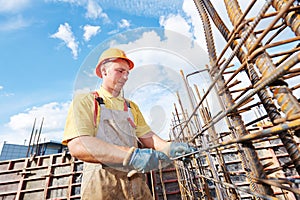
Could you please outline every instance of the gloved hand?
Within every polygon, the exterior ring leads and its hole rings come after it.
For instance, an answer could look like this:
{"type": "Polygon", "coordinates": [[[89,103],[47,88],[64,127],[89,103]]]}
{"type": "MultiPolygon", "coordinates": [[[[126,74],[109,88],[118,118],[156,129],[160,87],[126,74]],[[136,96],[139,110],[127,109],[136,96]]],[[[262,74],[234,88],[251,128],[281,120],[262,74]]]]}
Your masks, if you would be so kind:
{"type": "Polygon", "coordinates": [[[173,157],[171,158],[180,156],[196,151],[196,148],[190,146],[186,143],[178,142],[172,142],[170,146],[170,156],[173,157]]]}
{"type": "Polygon", "coordinates": [[[134,168],[137,172],[141,172],[143,173],[151,171],[149,170],[158,169],[159,167],[159,160],[164,161],[168,163],[172,162],[171,161],[167,155],[166,156],[163,152],[152,150],[154,149],[145,149],[135,148],[131,148],[123,162],[124,167],[125,166],[130,166],[134,168]]]}
{"type": "Polygon", "coordinates": [[[169,142],[165,148],[161,151],[163,152],[170,157],[173,158],[184,155],[189,153],[197,151],[196,150],[196,148],[190,146],[186,143],[180,142],[169,142]]]}

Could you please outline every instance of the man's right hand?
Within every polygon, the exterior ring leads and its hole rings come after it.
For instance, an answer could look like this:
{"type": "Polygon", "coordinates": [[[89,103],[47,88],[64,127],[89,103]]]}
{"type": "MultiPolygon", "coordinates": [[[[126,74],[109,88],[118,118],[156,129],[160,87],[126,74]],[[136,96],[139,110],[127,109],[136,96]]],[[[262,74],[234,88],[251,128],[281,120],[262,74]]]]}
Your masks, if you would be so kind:
{"type": "Polygon", "coordinates": [[[158,169],[159,167],[159,160],[164,161],[168,163],[172,162],[171,161],[167,155],[159,151],[156,151],[152,149],[144,149],[136,148],[131,150],[128,154],[127,158],[124,159],[123,165],[126,166],[130,166],[134,168],[137,172],[141,172],[143,173],[148,172],[151,170],[158,169]]]}

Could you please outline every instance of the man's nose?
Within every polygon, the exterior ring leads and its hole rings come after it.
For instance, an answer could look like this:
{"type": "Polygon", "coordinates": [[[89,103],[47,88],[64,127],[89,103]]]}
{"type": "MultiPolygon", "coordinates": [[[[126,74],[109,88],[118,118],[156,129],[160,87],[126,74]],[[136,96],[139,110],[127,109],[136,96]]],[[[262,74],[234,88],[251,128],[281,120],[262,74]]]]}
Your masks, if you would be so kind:
{"type": "Polygon", "coordinates": [[[123,72],[123,76],[122,74],[123,79],[128,80],[128,74],[129,76],[128,72],[123,72]]]}

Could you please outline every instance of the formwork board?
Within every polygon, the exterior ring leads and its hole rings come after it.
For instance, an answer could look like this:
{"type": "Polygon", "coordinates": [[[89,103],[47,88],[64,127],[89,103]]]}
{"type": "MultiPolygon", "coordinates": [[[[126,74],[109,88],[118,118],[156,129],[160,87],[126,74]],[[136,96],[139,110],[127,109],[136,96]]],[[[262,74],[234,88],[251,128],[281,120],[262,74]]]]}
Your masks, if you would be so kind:
{"type": "MultiPolygon", "coordinates": [[[[80,190],[82,178],[83,162],[72,157],[67,153],[63,153],[61,154],[57,154],[4,161],[0,161],[0,200],[21,199],[35,200],[46,199],[75,200],[80,199],[80,190]]],[[[148,183],[156,200],[161,200],[165,199],[174,200],[181,199],[177,179],[176,171],[173,165],[167,168],[153,172],[152,180],[148,181],[148,183]]]]}
{"type": "Polygon", "coordinates": [[[35,157],[26,158],[6,161],[0,161],[0,199],[28,199],[32,200],[39,199],[80,199],[80,187],[83,162],[71,157],[70,154],[62,153],[64,154],[57,154],[35,157]]]}
{"type": "Polygon", "coordinates": [[[159,199],[178,200],[182,199],[181,196],[178,183],[177,177],[177,173],[175,168],[173,164],[170,166],[157,171],[152,172],[152,176],[153,180],[152,179],[153,189],[153,193],[155,197],[155,199],[159,199]]]}

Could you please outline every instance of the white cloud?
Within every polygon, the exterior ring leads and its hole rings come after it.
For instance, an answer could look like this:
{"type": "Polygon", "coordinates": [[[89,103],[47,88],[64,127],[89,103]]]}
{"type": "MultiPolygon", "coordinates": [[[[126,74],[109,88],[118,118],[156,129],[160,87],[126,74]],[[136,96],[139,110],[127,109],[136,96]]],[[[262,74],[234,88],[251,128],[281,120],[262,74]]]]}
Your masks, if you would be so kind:
{"type": "Polygon", "coordinates": [[[191,37],[190,28],[191,28],[189,24],[187,22],[182,16],[178,15],[170,15],[168,16],[161,16],[159,22],[161,26],[168,30],[176,31],[177,32],[189,37],[191,37]]]}
{"type": "Polygon", "coordinates": [[[106,13],[104,13],[102,9],[96,1],[92,0],[88,0],[86,8],[87,10],[86,17],[89,18],[93,19],[102,18],[104,19],[104,22],[108,22],[110,21],[106,13]]]}
{"type": "Polygon", "coordinates": [[[74,58],[77,59],[78,53],[78,43],[75,38],[71,29],[71,27],[68,23],[64,23],[59,26],[58,31],[50,36],[52,38],[56,38],[64,41],[64,42],[67,46],[67,47],[71,49],[72,53],[74,58]]]}
{"type": "Polygon", "coordinates": [[[92,36],[94,36],[101,31],[100,26],[96,26],[86,25],[82,28],[84,29],[84,32],[83,36],[85,41],[89,41],[90,40],[92,36]]]}
{"type": "Polygon", "coordinates": [[[43,117],[44,119],[42,130],[42,134],[41,138],[45,138],[48,140],[52,139],[57,140],[61,140],[69,105],[70,107],[70,102],[59,103],[57,102],[53,102],[37,107],[33,107],[29,109],[22,113],[20,113],[10,117],[10,121],[5,125],[9,129],[5,131],[7,132],[9,131],[14,133],[12,138],[11,135],[13,134],[9,134],[2,136],[7,141],[11,140],[15,143],[19,143],[24,141],[25,139],[29,139],[32,130],[33,124],[36,117],[36,122],[35,129],[40,129],[41,122],[43,117]]]}
{"type": "Polygon", "coordinates": [[[13,13],[21,10],[28,6],[31,1],[32,0],[0,0],[0,13],[3,12],[11,12],[13,13]]]}
{"type": "Polygon", "coordinates": [[[21,130],[26,129],[32,127],[33,122],[36,117],[39,121],[40,120],[44,117],[45,119],[43,129],[46,131],[51,131],[58,130],[63,128],[68,108],[69,108],[69,102],[65,103],[51,102],[52,103],[45,104],[39,107],[33,107],[28,109],[24,112],[10,117],[10,121],[7,125],[13,130],[21,130]]]}
{"type": "MultiPolygon", "coordinates": [[[[103,10],[97,1],[98,0],[47,0],[45,1],[52,2],[61,2],[68,3],[73,5],[80,6],[86,9],[85,17],[91,19],[95,19],[102,18],[105,24],[110,22],[110,20],[108,16],[103,10]]],[[[108,4],[112,4],[111,2],[108,4]]]]}
{"type": "Polygon", "coordinates": [[[73,4],[78,5],[84,5],[82,4],[86,3],[87,0],[44,0],[47,2],[61,2],[73,4]]]}
{"type": "Polygon", "coordinates": [[[6,97],[13,96],[14,96],[14,93],[8,93],[4,92],[6,93],[0,94],[0,96],[6,97]]]}
{"type": "Polygon", "coordinates": [[[203,49],[207,50],[206,49],[206,46],[203,45],[206,44],[203,27],[199,12],[198,11],[193,1],[188,0],[184,0],[182,9],[189,18],[189,21],[185,22],[189,24],[191,33],[197,43],[202,45],[203,49]]]}
{"type": "Polygon", "coordinates": [[[0,92],[1,90],[0,96],[3,97],[7,97],[15,95],[12,93],[8,93],[4,90],[4,86],[1,86],[0,84],[0,92]]]}
{"type": "MultiPolygon", "coordinates": [[[[189,18],[189,20],[185,23],[188,23],[191,27],[192,33],[195,38],[195,41],[199,44],[201,44],[203,48],[207,51],[207,49],[205,37],[204,33],[203,24],[199,13],[194,2],[189,0],[184,0],[182,7],[182,8],[185,13],[189,18]]],[[[233,27],[228,16],[227,12],[226,7],[223,1],[215,0],[211,0],[211,2],[223,21],[226,25],[230,31],[233,27]]],[[[212,20],[209,15],[209,18],[212,30],[212,34],[215,44],[216,51],[217,53],[222,51],[222,49],[226,44],[226,42],[224,38],[214,24],[212,20]]],[[[261,7],[264,2],[262,1],[257,1],[255,5],[258,9],[252,9],[248,16],[249,16],[252,11],[257,12],[261,7]]],[[[243,10],[248,6],[249,2],[247,1],[239,1],[240,6],[243,10]]],[[[252,13],[252,16],[255,17],[257,13],[255,14],[252,13]]]]}
{"type": "Polygon", "coordinates": [[[119,30],[117,29],[115,29],[106,33],[109,35],[113,35],[119,32],[119,30]]]}
{"type": "Polygon", "coordinates": [[[182,1],[174,0],[146,0],[148,1],[142,0],[121,0],[123,1],[117,0],[100,0],[102,1],[98,1],[100,6],[105,10],[106,9],[112,9],[119,10],[123,12],[128,14],[141,16],[152,17],[157,17],[157,18],[162,15],[166,15],[170,13],[179,13],[182,5],[182,1]]]}
{"type": "Polygon", "coordinates": [[[0,31],[7,31],[16,30],[27,27],[32,23],[29,21],[24,20],[24,18],[20,15],[15,15],[17,16],[13,16],[9,17],[7,21],[3,23],[0,23],[0,31]]]}
{"type": "Polygon", "coordinates": [[[106,19],[107,16],[102,10],[111,9],[117,10],[127,14],[140,16],[151,17],[155,17],[157,18],[163,15],[166,15],[171,13],[176,14],[181,11],[182,1],[174,0],[146,0],[148,1],[142,0],[121,0],[123,1],[117,0],[60,0],[46,0],[49,2],[61,2],[68,3],[79,6],[86,7],[87,11],[86,16],[90,18],[100,17],[106,19]],[[100,12],[99,8],[101,8],[100,12]]]}
{"type": "MultiPolygon", "coordinates": [[[[180,69],[183,69],[185,74],[204,68],[208,61],[207,53],[198,45],[193,45],[192,38],[174,31],[166,30],[159,27],[157,32],[150,28],[145,28],[142,33],[137,30],[129,31],[121,35],[116,38],[108,41],[106,45],[118,47],[126,51],[128,56],[135,62],[135,69],[130,72],[130,77],[124,88],[124,92],[125,96],[138,103],[145,117],[149,124],[153,125],[154,130],[158,132],[161,137],[168,138],[168,131],[171,118],[170,114],[174,109],[173,103],[176,102],[176,91],[179,91],[183,103],[189,109],[190,107],[185,88],[181,78],[180,69]],[[159,119],[154,119],[157,114],[161,115],[159,119]],[[154,113],[155,117],[150,113],[154,110],[158,110],[154,113]],[[135,40],[130,39],[132,36],[135,40]],[[159,31],[161,29],[163,33],[159,31]],[[121,42],[119,44],[119,38],[121,42]]],[[[207,80],[201,75],[196,75],[194,80],[190,79],[190,84],[196,83],[201,91],[208,85],[207,80]]],[[[95,88],[95,82],[91,82],[89,86],[86,85],[86,80],[83,76],[82,78],[78,79],[76,85],[80,85],[91,88],[91,90],[95,88]]],[[[88,71],[91,66],[90,62],[87,62],[86,69],[81,69],[88,71]]],[[[91,56],[97,55],[97,53],[92,53],[91,56]]],[[[86,78],[89,76],[85,75],[86,78]]]]}
{"type": "Polygon", "coordinates": [[[123,19],[118,23],[118,27],[121,28],[126,28],[130,27],[130,22],[128,20],[124,19],[123,19]]]}
{"type": "Polygon", "coordinates": [[[162,85],[158,84],[149,84],[141,87],[132,94],[130,98],[134,99],[135,102],[139,105],[142,112],[146,121],[154,132],[164,139],[168,139],[169,127],[171,121],[172,115],[169,114],[173,112],[173,105],[169,102],[176,102],[176,94],[170,91],[162,85]]]}

